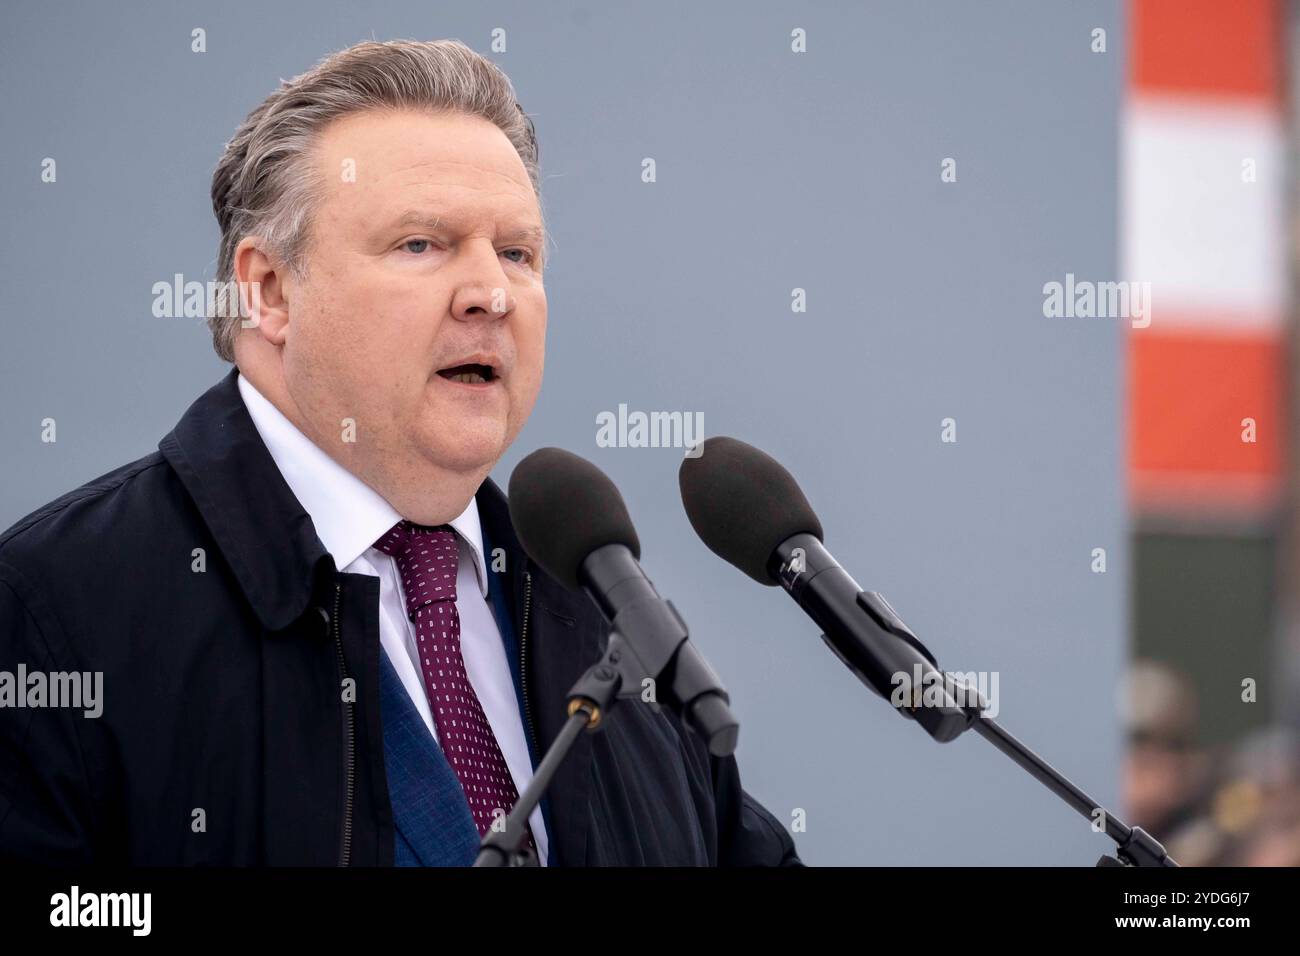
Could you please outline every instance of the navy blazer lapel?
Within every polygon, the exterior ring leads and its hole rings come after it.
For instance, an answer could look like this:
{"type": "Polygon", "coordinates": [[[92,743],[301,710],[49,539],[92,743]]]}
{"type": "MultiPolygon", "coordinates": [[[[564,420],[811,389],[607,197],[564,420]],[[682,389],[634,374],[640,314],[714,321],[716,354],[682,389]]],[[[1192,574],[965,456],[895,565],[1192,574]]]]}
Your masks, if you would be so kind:
{"type": "Polygon", "coordinates": [[[385,652],[381,650],[381,699],[384,749],[389,795],[395,828],[411,847],[420,863],[426,866],[469,866],[479,853],[479,835],[459,782],[411,700],[385,652]]]}
{"type": "MultiPolygon", "coordinates": [[[[489,603],[505,648],[514,685],[516,704],[523,723],[525,740],[528,748],[531,768],[535,771],[544,755],[535,751],[532,735],[529,731],[529,716],[524,702],[520,655],[519,640],[510,611],[510,596],[506,593],[508,582],[502,580],[505,576],[495,569],[496,565],[494,560],[488,567],[489,603]]],[[[547,834],[555,833],[550,808],[550,799],[548,793],[543,793],[539,804],[547,834]]],[[[485,555],[492,555],[494,547],[487,527],[483,524],[482,539],[485,555]]],[[[554,866],[556,841],[552,836],[548,841],[547,866],[554,866]]],[[[520,552],[518,559],[523,560],[520,552]]]]}
{"type": "MultiPolygon", "coordinates": [[[[479,487],[476,496],[485,537],[507,554],[505,573],[516,626],[521,627],[525,611],[525,575],[531,575],[533,586],[529,626],[528,675],[519,675],[528,682],[539,746],[545,751],[557,736],[568,715],[564,703],[567,693],[581,675],[601,658],[604,633],[591,622],[598,621],[585,594],[568,591],[535,566],[525,554],[510,523],[507,498],[490,478],[479,487]]],[[[592,733],[584,732],[577,737],[569,754],[557,770],[543,804],[549,841],[548,865],[584,865],[587,858],[593,755],[592,733]]],[[[533,755],[536,763],[542,755],[533,755]]]]}

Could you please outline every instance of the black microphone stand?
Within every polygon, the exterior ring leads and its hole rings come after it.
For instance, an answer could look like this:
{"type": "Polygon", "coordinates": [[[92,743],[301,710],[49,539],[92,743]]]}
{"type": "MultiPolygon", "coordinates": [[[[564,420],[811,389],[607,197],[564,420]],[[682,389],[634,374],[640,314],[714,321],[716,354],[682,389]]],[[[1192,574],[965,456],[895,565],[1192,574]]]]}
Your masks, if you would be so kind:
{"type": "Polygon", "coordinates": [[[537,768],[529,784],[507,816],[501,829],[493,828],[482,840],[475,867],[500,867],[539,866],[536,854],[530,849],[522,847],[527,831],[527,821],[582,730],[596,731],[617,701],[623,686],[631,688],[626,696],[636,694],[641,676],[640,665],[617,632],[611,630],[605,655],[576,682],[567,695],[568,718],[537,768]]]}
{"type": "Polygon", "coordinates": [[[991,719],[978,715],[972,726],[976,731],[1082,815],[1096,822],[1099,814],[1106,834],[1117,844],[1119,859],[1103,854],[1096,866],[1152,866],[1175,867],[1179,866],[1156,839],[1140,827],[1129,827],[1058,772],[1020,741],[991,719]]]}
{"type": "MultiPolygon", "coordinates": [[[[982,715],[988,703],[979,691],[957,680],[948,672],[941,672],[945,700],[939,710],[950,715],[955,710],[965,713],[965,726],[950,727],[952,733],[936,739],[950,740],[966,729],[973,729],[1083,816],[1096,823],[1100,819],[1106,833],[1117,845],[1118,858],[1103,854],[1096,866],[1175,867],[1179,866],[1156,839],[1140,827],[1130,827],[1103,807],[992,719],[982,715]]],[[[916,718],[918,710],[924,711],[928,705],[922,702],[918,704],[914,695],[912,704],[898,708],[905,716],[916,718]]],[[[928,658],[930,653],[922,647],[928,658]]]]}
{"type": "MultiPolygon", "coordinates": [[[[1094,824],[1100,819],[1105,833],[1118,845],[1118,858],[1102,856],[1097,866],[1178,866],[1160,843],[1139,827],[1127,826],[984,713],[988,705],[982,694],[939,669],[934,655],[900,618],[881,593],[860,590],[813,536],[804,534],[787,539],[772,556],[778,582],[798,600],[818,571],[838,576],[846,585],[830,594],[830,600],[853,603],[853,609],[837,608],[830,618],[851,615],[857,610],[865,611],[864,626],[854,641],[842,646],[825,633],[821,635],[826,644],[865,684],[894,704],[903,716],[915,720],[938,742],[947,742],[972,728],[1094,824]],[[909,670],[921,673],[920,684],[929,686],[906,687],[901,700],[895,703],[890,692],[899,674],[906,676],[909,670]],[[805,575],[806,566],[793,564],[791,547],[801,546],[817,565],[812,575],[805,575]],[[928,699],[937,690],[938,700],[928,699]]],[[[822,607],[808,611],[817,620],[822,607]]]]}

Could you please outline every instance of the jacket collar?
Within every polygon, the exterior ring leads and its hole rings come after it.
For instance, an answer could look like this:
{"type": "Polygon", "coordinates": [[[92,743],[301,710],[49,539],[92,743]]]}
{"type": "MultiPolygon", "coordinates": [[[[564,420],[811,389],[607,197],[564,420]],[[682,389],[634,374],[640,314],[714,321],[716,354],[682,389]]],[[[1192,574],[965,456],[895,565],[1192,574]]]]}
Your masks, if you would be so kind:
{"type": "MultiPolygon", "coordinates": [[[[174,429],[159,444],[159,449],[183,483],[263,626],[269,631],[284,630],[306,612],[315,594],[323,593],[322,585],[337,573],[335,562],[319,538],[311,518],[288,485],[258,431],[240,393],[236,367],[191,404],[174,429]]],[[[489,478],[476,492],[480,515],[491,539],[512,556],[522,554],[509,521],[505,496],[489,478]]],[[[520,568],[521,560],[509,560],[508,568],[520,568]]]]}
{"type": "Polygon", "coordinates": [[[179,476],[263,626],[271,632],[287,628],[306,611],[320,577],[335,573],[334,563],[317,536],[311,519],[292,493],[262,441],[237,389],[238,370],[234,368],[219,382],[194,401],[173,430],[159,442],[159,450],[179,476]]]}

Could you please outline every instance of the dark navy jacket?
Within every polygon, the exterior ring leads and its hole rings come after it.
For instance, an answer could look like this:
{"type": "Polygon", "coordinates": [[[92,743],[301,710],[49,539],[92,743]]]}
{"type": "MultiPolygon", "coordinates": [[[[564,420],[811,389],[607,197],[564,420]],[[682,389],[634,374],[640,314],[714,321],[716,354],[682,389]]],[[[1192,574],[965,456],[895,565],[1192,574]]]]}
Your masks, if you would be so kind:
{"type": "MultiPolygon", "coordinates": [[[[416,734],[378,639],[378,578],[338,572],[266,449],[242,403],[233,371],[196,401],[155,452],[67,494],[12,526],[0,539],[0,671],[103,672],[103,711],[97,719],[70,708],[0,707],[0,861],[166,865],[376,865],[463,862],[474,850],[462,824],[444,815],[431,827],[429,807],[445,809],[446,764],[421,722],[416,734]],[[355,703],[339,690],[347,678],[355,682],[355,703]]],[[[786,829],[742,789],[735,760],[717,758],[667,710],[629,701],[617,707],[596,734],[581,734],[544,803],[552,865],[785,865],[799,862],[786,829]]],[[[515,668],[516,688],[535,763],[562,725],[565,693],[602,651],[607,626],[585,595],[567,591],[528,560],[513,533],[504,496],[490,479],[476,493],[485,539],[506,553],[505,571],[492,575],[494,609],[515,668]]]]}

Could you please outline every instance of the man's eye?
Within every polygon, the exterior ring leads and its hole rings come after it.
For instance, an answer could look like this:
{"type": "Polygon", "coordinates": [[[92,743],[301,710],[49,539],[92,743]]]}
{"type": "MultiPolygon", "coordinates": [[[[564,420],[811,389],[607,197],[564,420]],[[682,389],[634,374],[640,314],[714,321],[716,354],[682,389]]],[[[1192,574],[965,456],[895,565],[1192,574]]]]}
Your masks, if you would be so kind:
{"type": "Polygon", "coordinates": [[[503,254],[517,253],[521,254],[524,258],[511,260],[520,263],[531,263],[533,260],[533,254],[530,249],[522,248],[512,248],[504,251],[503,254]]]}
{"type": "Polygon", "coordinates": [[[425,251],[430,244],[429,240],[421,239],[407,240],[402,247],[413,254],[419,254],[425,251]],[[419,248],[411,248],[413,247],[421,247],[419,248]]]}

